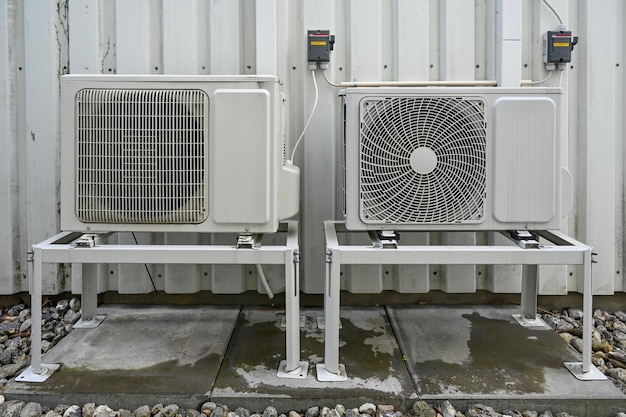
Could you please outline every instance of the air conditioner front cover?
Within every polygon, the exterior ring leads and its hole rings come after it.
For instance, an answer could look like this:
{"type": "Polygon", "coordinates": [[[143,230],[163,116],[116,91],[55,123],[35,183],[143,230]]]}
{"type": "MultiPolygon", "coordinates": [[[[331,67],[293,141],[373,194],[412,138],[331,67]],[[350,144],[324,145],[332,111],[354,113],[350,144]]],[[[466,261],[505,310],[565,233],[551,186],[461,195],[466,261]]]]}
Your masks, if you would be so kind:
{"type": "Polygon", "coordinates": [[[557,113],[559,93],[556,89],[402,88],[354,88],[343,91],[345,118],[344,138],[346,226],[353,230],[378,229],[384,228],[419,230],[492,230],[513,228],[558,228],[559,180],[557,113]]]}
{"type": "Polygon", "coordinates": [[[283,165],[282,103],[277,78],[268,76],[142,76],[70,75],[61,77],[61,121],[62,191],[61,214],[62,229],[72,231],[185,231],[208,232],[272,232],[278,229],[280,182],[283,165]]]}

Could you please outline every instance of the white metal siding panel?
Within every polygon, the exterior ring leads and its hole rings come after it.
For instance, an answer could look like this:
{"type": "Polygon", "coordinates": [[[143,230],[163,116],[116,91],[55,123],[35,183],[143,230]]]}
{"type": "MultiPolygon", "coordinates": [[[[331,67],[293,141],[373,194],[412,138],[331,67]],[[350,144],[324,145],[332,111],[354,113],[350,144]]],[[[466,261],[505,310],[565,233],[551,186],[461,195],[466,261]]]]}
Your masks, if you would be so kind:
{"type": "Polygon", "coordinates": [[[242,60],[243,56],[241,48],[242,44],[241,28],[242,2],[238,1],[216,0],[211,0],[209,4],[209,22],[208,24],[209,74],[239,74],[243,65],[242,60]]]}
{"type": "Polygon", "coordinates": [[[613,18],[616,12],[615,1],[594,2],[581,0],[579,13],[580,19],[580,34],[584,42],[580,43],[578,52],[582,67],[582,77],[579,81],[581,90],[579,113],[582,127],[579,133],[579,174],[577,179],[580,189],[578,210],[580,222],[578,232],[579,237],[601,255],[594,267],[594,291],[600,294],[609,294],[613,292],[616,273],[615,256],[615,212],[623,209],[622,202],[616,199],[616,116],[615,108],[616,96],[615,88],[616,66],[615,42],[606,42],[614,39],[619,35],[613,18]]]}
{"type": "Polygon", "coordinates": [[[117,67],[116,72],[122,74],[135,74],[162,73],[162,50],[161,46],[162,28],[162,0],[125,0],[115,2],[115,26],[117,67]]]}
{"type": "Polygon", "coordinates": [[[413,80],[429,80],[429,29],[428,0],[393,0],[393,21],[391,25],[393,29],[393,47],[394,57],[393,61],[394,79],[402,81],[413,80]]]}
{"type": "Polygon", "coordinates": [[[209,19],[208,0],[163,0],[163,34],[162,38],[163,48],[163,74],[208,74],[208,27],[209,19]]]}
{"type": "MultiPolygon", "coordinates": [[[[299,148],[299,153],[294,159],[294,164],[301,166],[302,184],[300,211],[301,223],[300,234],[303,276],[302,290],[309,293],[323,293],[325,264],[321,264],[315,260],[324,257],[325,246],[322,221],[336,216],[336,204],[335,193],[336,175],[340,174],[336,169],[338,121],[336,117],[338,110],[336,90],[325,84],[322,75],[317,73],[317,82],[320,95],[315,114],[299,148]]],[[[297,90],[297,96],[290,99],[298,102],[298,114],[292,121],[291,127],[292,145],[300,134],[312,109],[314,92],[312,77],[306,62],[306,30],[328,29],[334,32],[335,28],[343,26],[340,19],[345,16],[329,13],[338,2],[330,0],[306,0],[301,3],[300,16],[294,22],[302,22],[302,26],[295,24],[290,35],[297,41],[291,66],[296,68],[297,74],[292,74],[290,91],[297,90]]],[[[338,62],[332,61],[328,76],[335,76],[347,70],[338,71],[337,66],[343,61],[339,58],[338,62]]],[[[347,44],[346,38],[338,39],[339,45],[347,44]]],[[[336,51],[341,57],[342,46],[336,46],[336,51]]]]}
{"type": "MultiPolygon", "coordinates": [[[[25,193],[28,203],[27,209],[28,241],[34,244],[58,232],[59,182],[59,135],[58,76],[68,70],[68,42],[67,1],[56,2],[24,2],[25,27],[24,40],[25,60],[24,64],[25,78],[25,109],[26,125],[24,141],[26,141],[26,174],[25,193]]],[[[64,270],[59,266],[45,266],[43,276],[43,292],[56,293],[67,289],[64,270]]]]}
{"type": "MultiPolygon", "coordinates": [[[[22,255],[26,250],[26,246],[20,237],[20,222],[19,211],[20,207],[19,176],[18,105],[18,46],[15,42],[5,41],[0,43],[0,195],[6,196],[0,200],[0,253],[4,254],[0,258],[0,294],[11,294],[21,290],[22,255]]],[[[20,28],[19,23],[19,1],[6,1],[0,8],[0,39],[10,40],[17,39],[20,28]]]]}

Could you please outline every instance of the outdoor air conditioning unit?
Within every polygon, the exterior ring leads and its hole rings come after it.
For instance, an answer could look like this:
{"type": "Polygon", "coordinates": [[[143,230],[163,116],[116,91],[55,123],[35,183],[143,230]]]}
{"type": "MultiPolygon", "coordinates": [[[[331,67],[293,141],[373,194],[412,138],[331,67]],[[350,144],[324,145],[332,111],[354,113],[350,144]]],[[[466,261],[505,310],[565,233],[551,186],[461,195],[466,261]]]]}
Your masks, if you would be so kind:
{"type": "Polygon", "coordinates": [[[559,88],[510,88],[446,87],[398,88],[349,88],[342,92],[344,119],[344,206],[347,228],[351,230],[513,230],[538,230],[559,229],[562,212],[569,209],[561,200],[562,194],[571,195],[571,176],[560,165],[559,103],[561,94],[559,88]]]}
{"type": "Polygon", "coordinates": [[[167,231],[271,233],[277,231],[279,220],[293,216],[299,209],[299,170],[285,161],[284,124],[284,102],[277,78],[268,76],[68,75],[61,77],[61,228],[65,231],[167,231]]]}

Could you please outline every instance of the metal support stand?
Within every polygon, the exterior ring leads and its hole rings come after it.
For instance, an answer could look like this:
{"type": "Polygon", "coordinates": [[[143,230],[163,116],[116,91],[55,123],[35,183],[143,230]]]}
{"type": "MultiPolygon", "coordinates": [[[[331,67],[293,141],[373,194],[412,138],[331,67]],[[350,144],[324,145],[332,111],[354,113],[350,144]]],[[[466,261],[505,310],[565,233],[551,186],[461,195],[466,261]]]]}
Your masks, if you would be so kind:
{"type": "MultiPolygon", "coordinates": [[[[398,245],[389,249],[373,241],[371,246],[340,245],[337,236],[338,232],[348,233],[343,222],[333,221],[324,221],[326,244],[326,275],[324,305],[324,311],[326,324],[325,335],[325,352],[324,363],[317,365],[317,378],[321,381],[341,381],[347,379],[345,368],[339,361],[340,265],[367,264],[450,264],[523,265],[522,281],[521,310],[518,319],[523,325],[534,326],[546,325],[537,316],[537,277],[538,265],[584,265],[583,309],[584,314],[582,362],[566,363],[565,366],[579,379],[585,380],[606,379],[604,375],[591,364],[592,302],[592,276],[591,272],[592,256],[592,248],[557,231],[545,231],[535,232],[548,243],[541,245],[476,246],[406,246],[398,245]]],[[[507,232],[500,232],[505,236],[511,238],[507,232]]]]}
{"type": "MultiPolygon", "coordinates": [[[[281,362],[278,372],[278,377],[289,378],[306,378],[308,370],[308,362],[300,361],[299,298],[299,260],[298,227],[296,221],[281,222],[279,232],[286,233],[286,244],[273,246],[244,245],[240,248],[224,245],[117,245],[99,244],[97,238],[94,245],[83,244],[82,239],[80,246],[72,243],[81,238],[81,233],[64,232],[33,246],[33,250],[29,254],[32,326],[31,331],[31,366],[15,379],[24,382],[43,382],[60,366],[56,364],[42,364],[41,342],[42,290],[42,264],[49,263],[95,264],[101,263],[158,264],[283,264],[285,269],[286,329],[286,359],[281,362]]],[[[94,274],[83,274],[82,292],[83,306],[83,327],[93,327],[102,316],[96,315],[97,286],[94,274]]]]}

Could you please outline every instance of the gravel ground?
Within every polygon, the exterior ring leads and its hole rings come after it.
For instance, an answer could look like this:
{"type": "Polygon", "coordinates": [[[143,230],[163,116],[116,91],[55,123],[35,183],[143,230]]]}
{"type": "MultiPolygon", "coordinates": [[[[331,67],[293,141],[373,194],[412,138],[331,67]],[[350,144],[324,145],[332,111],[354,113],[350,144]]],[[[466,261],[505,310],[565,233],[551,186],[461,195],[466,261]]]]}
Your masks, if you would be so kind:
{"type": "MultiPolygon", "coordinates": [[[[280,415],[272,405],[261,412],[254,412],[240,407],[233,410],[224,405],[207,402],[198,409],[182,409],[175,404],[144,405],[134,410],[113,410],[107,406],[90,403],[82,405],[71,405],[59,404],[53,409],[48,409],[37,403],[25,403],[21,401],[7,400],[0,394],[0,417],[240,417],[400,417],[404,414],[394,410],[392,406],[364,403],[359,408],[347,409],[339,404],[332,408],[313,406],[305,410],[296,410],[280,415]]],[[[621,311],[611,313],[597,309],[593,314],[594,321],[593,344],[593,364],[610,378],[622,391],[626,394],[626,313],[621,311]]],[[[29,363],[31,317],[29,308],[24,304],[19,304],[3,310],[0,325],[0,393],[29,363]]],[[[565,412],[553,413],[549,410],[495,410],[488,405],[474,404],[463,410],[456,409],[450,401],[435,404],[418,401],[404,415],[419,417],[575,417],[565,412]]],[[[74,325],[80,318],[80,299],[74,298],[44,303],[42,326],[42,350],[47,351],[72,330],[74,325]]],[[[571,308],[558,312],[541,311],[541,316],[564,340],[582,353],[582,309],[571,308]]],[[[626,417],[626,413],[619,412],[615,417],[626,417]]]]}

